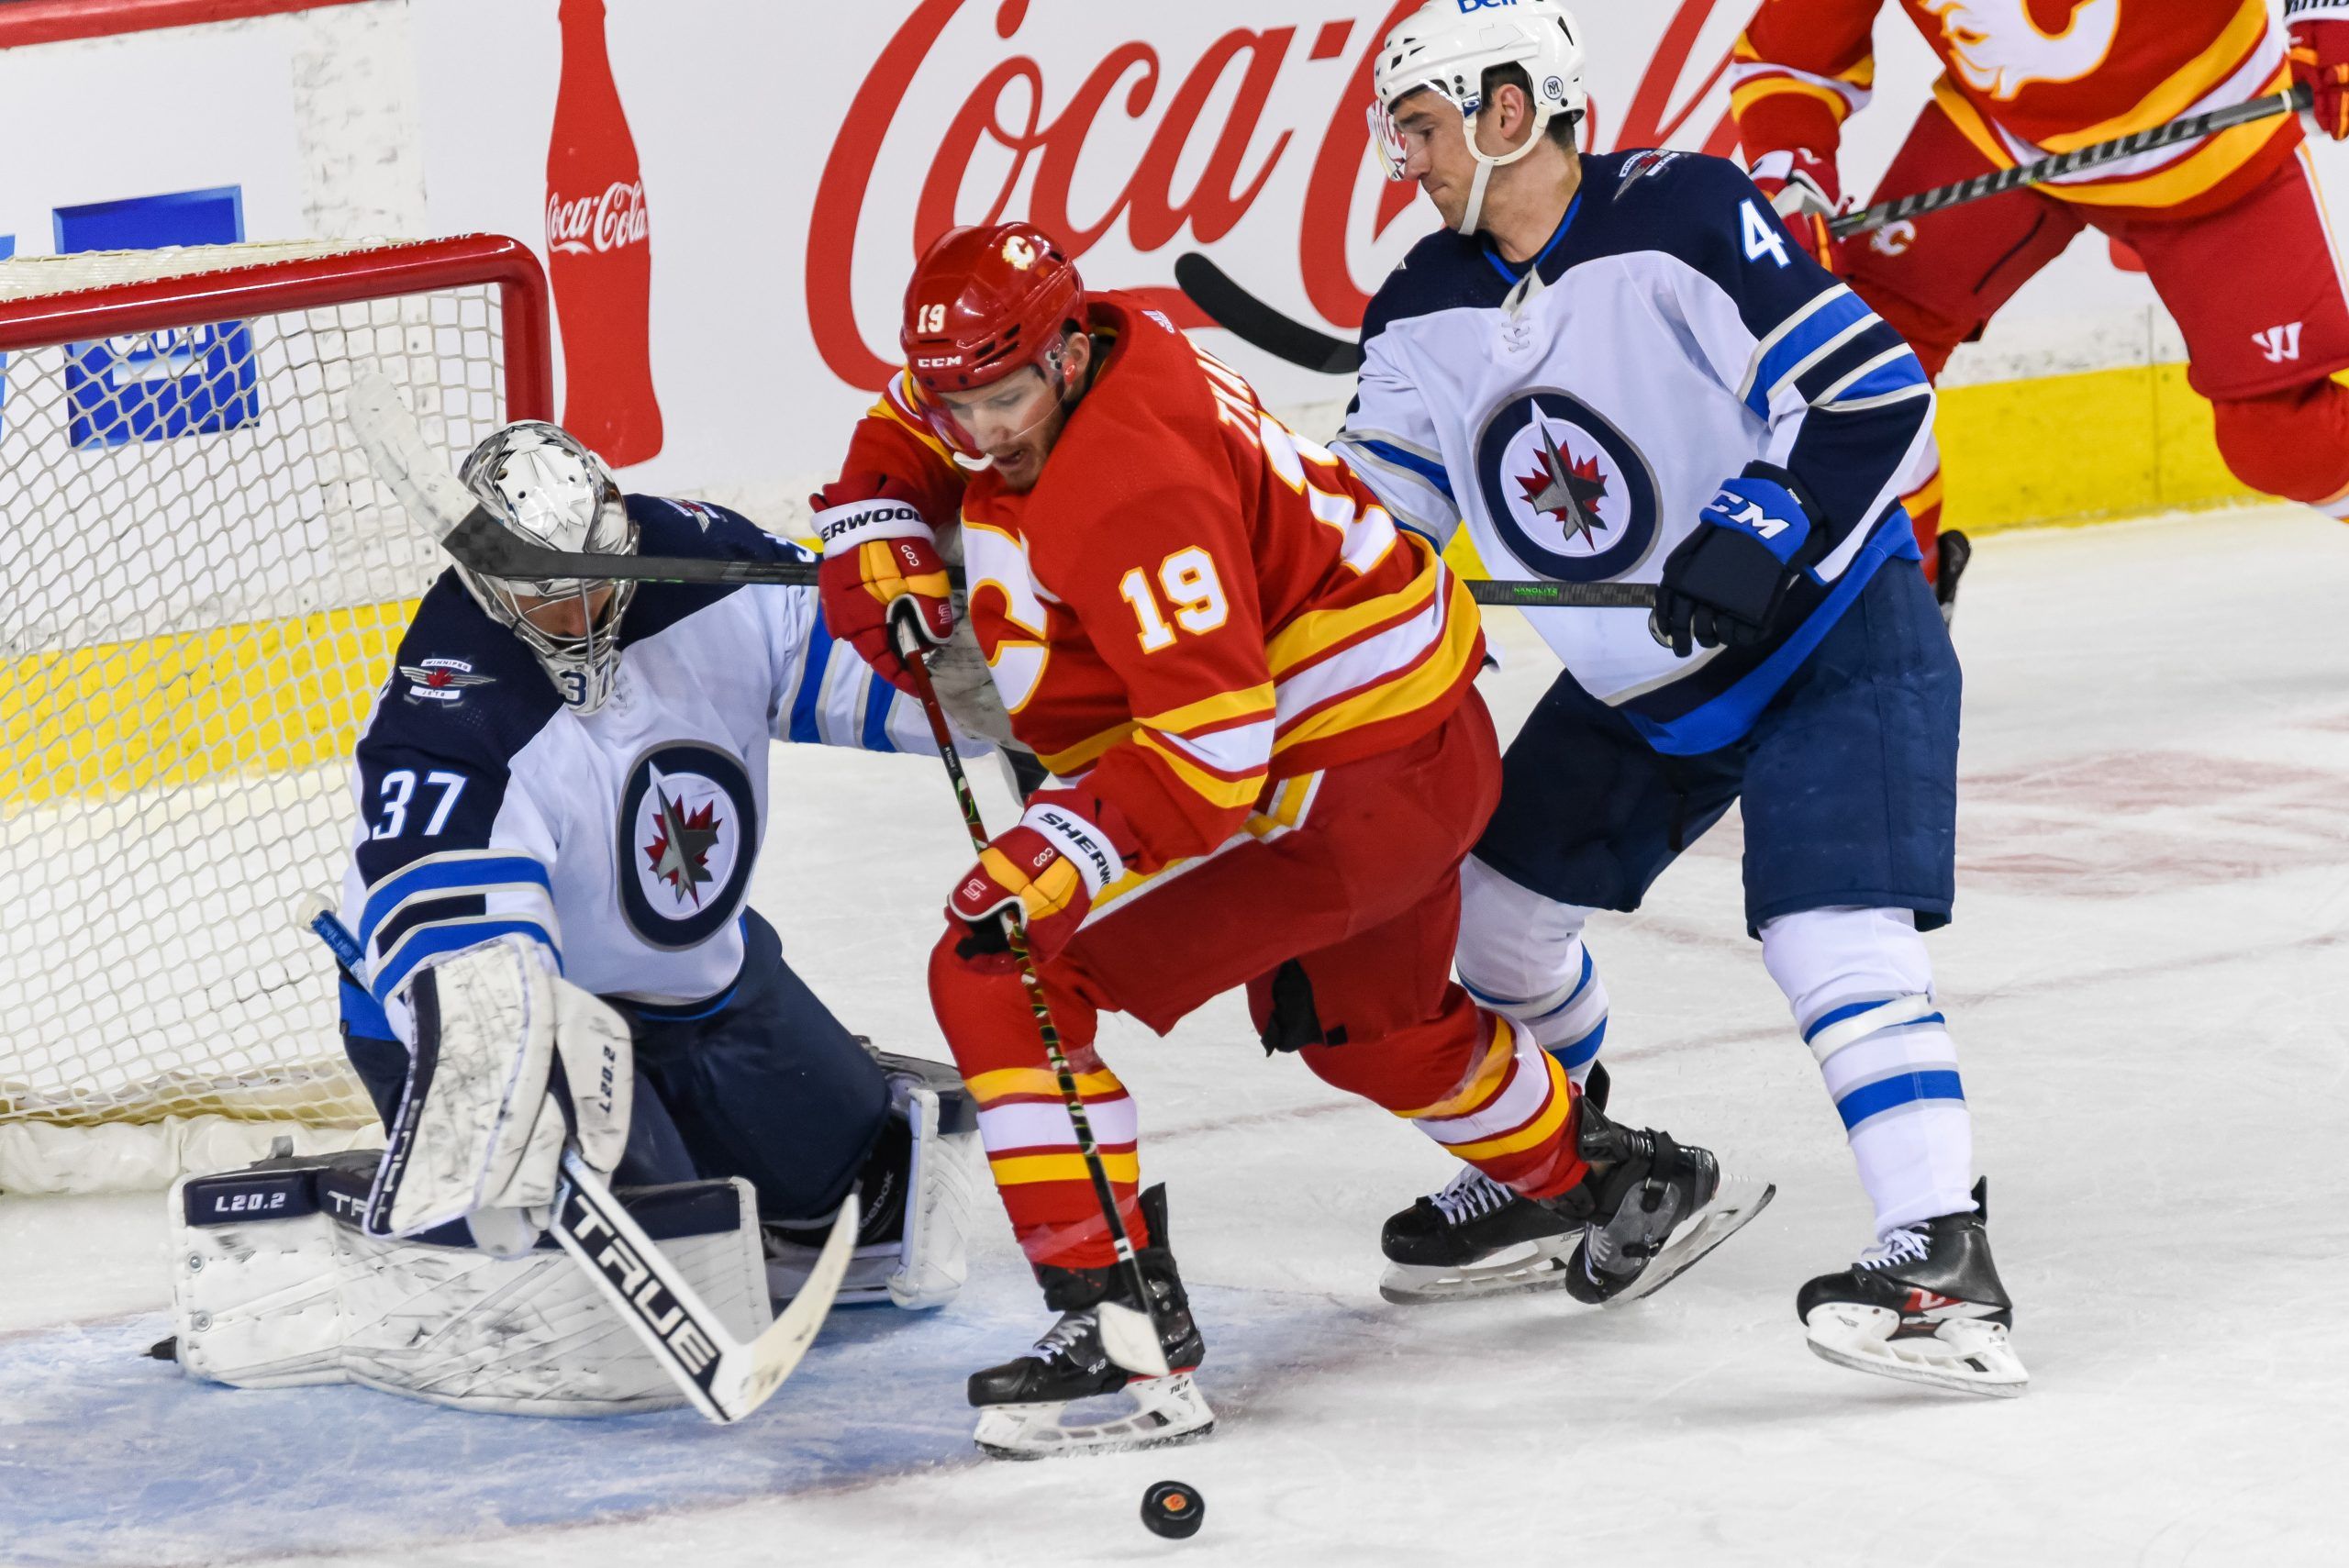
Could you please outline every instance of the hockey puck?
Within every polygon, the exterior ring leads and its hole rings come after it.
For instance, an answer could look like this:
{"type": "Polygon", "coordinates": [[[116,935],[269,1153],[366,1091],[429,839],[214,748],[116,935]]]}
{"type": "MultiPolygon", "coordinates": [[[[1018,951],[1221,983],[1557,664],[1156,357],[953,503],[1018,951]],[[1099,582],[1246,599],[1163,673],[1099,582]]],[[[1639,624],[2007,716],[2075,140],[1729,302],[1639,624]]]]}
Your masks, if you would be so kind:
{"type": "Polygon", "coordinates": [[[1147,1488],[1141,1506],[1141,1518],[1146,1527],[1155,1534],[1172,1539],[1186,1539],[1197,1533],[1204,1519],[1204,1499],[1195,1488],[1178,1481],[1162,1481],[1147,1488]]]}

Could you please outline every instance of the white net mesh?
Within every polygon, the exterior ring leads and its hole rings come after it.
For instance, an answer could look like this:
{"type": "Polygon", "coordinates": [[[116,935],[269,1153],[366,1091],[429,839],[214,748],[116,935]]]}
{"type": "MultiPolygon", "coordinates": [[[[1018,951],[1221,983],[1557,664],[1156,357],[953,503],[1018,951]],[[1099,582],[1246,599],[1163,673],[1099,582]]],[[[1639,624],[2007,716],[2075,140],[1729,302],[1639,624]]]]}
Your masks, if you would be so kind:
{"type": "MultiPolygon", "coordinates": [[[[506,395],[499,290],[479,284],[9,351],[0,373],[0,1120],[10,1123],[142,1122],[203,1114],[340,1127],[373,1118],[340,1053],[331,960],[289,910],[339,875],[351,808],[345,760],[414,601],[441,567],[433,545],[373,479],[337,415],[352,371],[372,362],[403,384],[427,430],[456,460],[504,419],[506,395]]],[[[0,261],[0,308],[37,296],[351,248],[242,246],[0,261]]]]}

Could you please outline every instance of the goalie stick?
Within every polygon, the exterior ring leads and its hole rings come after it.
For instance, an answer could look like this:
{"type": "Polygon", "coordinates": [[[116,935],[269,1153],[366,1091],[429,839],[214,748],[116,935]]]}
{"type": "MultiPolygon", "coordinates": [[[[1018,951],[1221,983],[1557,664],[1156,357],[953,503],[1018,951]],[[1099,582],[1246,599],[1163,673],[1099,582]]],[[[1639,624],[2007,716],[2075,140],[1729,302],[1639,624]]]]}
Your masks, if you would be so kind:
{"type": "MultiPolygon", "coordinates": [[[[751,1341],[738,1340],[580,1155],[575,1144],[565,1144],[549,1229],[695,1406],[707,1419],[723,1424],[741,1419],[758,1409],[795,1371],[828,1314],[854,1249],[860,1206],[853,1191],[846,1197],[807,1279],[785,1312],[751,1341]]],[[[345,970],[356,976],[363,955],[360,945],[321,896],[311,895],[296,913],[300,923],[321,939],[345,970]]]]}
{"type": "MultiPolygon", "coordinates": [[[[1073,1070],[1067,1059],[1028,944],[1024,923],[1017,912],[1007,908],[1001,916],[1002,926],[1089,1176],[1105,1222],[1121,1284],[1131,1297],[1131,1305],[1105,1298],[1094,1307],[1104,1351],[1115,1364],[1148,1378],[1164,1378],[1171,1371],[1151,1305],[1152,1297],[1115,1198],[1073,1070]]],[[[927,666],[927,645],[909,598],[900,598],[891,608],[892,634],[944,764],[974,851],[984,855],[990,840],[927,666]]]]}
{"type": "MultiPolygon", "coordinates": [[[[441,545],[455,560],[483,576],[519,581],[573,578],[662,583],[812,586],[818,583],[818,563],[795,561],[740,561],[561,551],[526,539],[507,529],[462,485],[425,436],[388,378],[370,368],[355,374],[345,403],[345,417],[373,468],[413,517],[436,532],[441,545]]],[[[1477,604],[1541,607],[1650,608],[1655,601],[1653,585],[1630,583],[1565,583],[1539,580],[1462,579],[1477,604]]],[[[959,569],[949,569],[955,586],[963,585],[959,569]]]]}
{"type": "MultiPolygon", "coordinates": [[[[1828,228],[1837,239],[1850,238],[1930,213],[2050,181],[2095,166],[2209,136],[2243,124],[2306,109],[2311,101],[2308,87],[2296,88],[2181,117],[2142,131],[1878,204],[1831,219],[1828,228]]],[[[1174,276],[1186,295],[1218,325],[1252,346],[1286,362],[1324,374],[1358,374],[1364,360],[1358,344],[1326,334],[1281,314],[1253,296],[1204,255],[1191,252],[1176,259],[1174,276]]]]}

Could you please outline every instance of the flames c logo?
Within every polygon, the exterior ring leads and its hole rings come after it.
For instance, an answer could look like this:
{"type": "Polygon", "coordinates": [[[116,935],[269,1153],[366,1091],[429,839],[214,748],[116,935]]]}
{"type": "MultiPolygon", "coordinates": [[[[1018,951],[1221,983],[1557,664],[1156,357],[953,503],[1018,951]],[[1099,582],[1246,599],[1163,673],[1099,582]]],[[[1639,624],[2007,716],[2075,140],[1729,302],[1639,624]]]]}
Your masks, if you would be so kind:
{"type": "Polygon", "coordinates": [[[1647,558],[1658,535],[1657,484],[1644,456],[1616,427],[1582,400],[1560,389],[1544,388],[1514,395],[1487,418],[1476,442],[1476,469],[1481,499],[1497,536],[1522,564],[1553,580],[1592,583],[1623,576],[1647,558]]]}
{"type": "Polygon", "coordinates": [[[1030,269],[1038,258],[1037,250],[1025,237],[1014,234],[1007,239],[1003,250],[1005,260],[1017,269],[1023,271],[1030,269]]]}

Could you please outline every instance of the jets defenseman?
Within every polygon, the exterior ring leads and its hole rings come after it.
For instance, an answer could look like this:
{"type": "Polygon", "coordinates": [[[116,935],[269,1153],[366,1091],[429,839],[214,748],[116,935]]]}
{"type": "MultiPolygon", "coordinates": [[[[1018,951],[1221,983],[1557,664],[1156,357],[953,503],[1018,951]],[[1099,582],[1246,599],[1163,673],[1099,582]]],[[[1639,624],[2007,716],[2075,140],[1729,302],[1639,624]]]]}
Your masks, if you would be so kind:
{"type": "MultiPolygon", "coordinates": [[[[1742,796],[1746,920],[1833,1097],[1875,1210],[1877,1242],[1852,1268],[1806,1284],[1798,1308],[1819,1354],[1859,1369],[1981,1394],[2018,1394],[2025,1385],[1971,1173],[1970,1118],[1921,935],[1952,915],[1959,669],[1898,501],[1926,443],[1933,396],[1901,338],[1795,244],[1746,176],[1724,160],[1665,151],[1577,156],[1584,57],[1577,24],[1555,0],[1432,0],[1395,27],[1376,56],[1373,128],[1391,177],[1419,182],[1449,227],[1415,246],[1368,307],[1359,388],[1336,446],[1401,519],[1442,541],[1462,523],[1497,574],[1656,584],[1656,609],[1528,612],[1566,668],[1508,751],[1500,805],[1466,867],[1458,971],[1477,998],[1525,1022],[1580,1083],[1596,1072],[1608,1001],[1582,934],[1592,910],[1634,910],[1655,876],[1742,796]]],[[[1572,1239],[1546,1214],[1471,1171],[1388,1222],[1389,1294],[1406,1299],[1550,1284],[1572,1239]]]]}
{"type": "MultiPolygon", "coordinates": [[[[963,1275],[963,1229],[975,1176],[975,1116],[952,1067],[868,1051],[785,962],[777,932],[745,902],[769,809],[769,740],[930,751],[923,717],[827,632],[814,587],[722,587],[585,581],[499,582],[455,566],[424,596],[355,750],[357,820],[340,916],[364,955],[340,982],[344,1045],[388,1128],[417,1129],[409,1158],[397,1137],[365,1196],[365,1237],[380,1267],[413,1282],[399,1312],[469,1353],[489,1340],[509,1364],[474,1402],[507,1407],[627,1407],[606,1368],[579,1366],[578,1341],[550,1309],[517,1314],[500,1333],[483,1302],[517,1286],[504,1275],[384,1241],[401,1237],[517,1257],[539,1240],[568,1121],[583,1153],[621,1190],[743,1179],[756,1208],[737,1226],[685,1225],[705,1272],[728,1257],[766,1260],[752,1323],[799,1284],[842,1201],[855,1190],[863,1218],[841,1298],[935,1307],[954,1296],[963,1275]],[[731,1255],[709,1236],[740,1229],[731,1255]]],[[[558,427],[523,421],[497,430],[463,464],[462,481],[514,533],[562,550],[773,561],[799,553],[725,508],[621,493],[599,458],[558,427]]],[[[451,1358],[391,1368],[373,1351],[359,1381],[447,1397],[451,1358]]],[[[541,1253],[573,1308],[624,1356],[634,1352],[562,1253],[541,1253]]],[[[670,1395],[657,1375],[635,1393],[670,1395]]]]}

